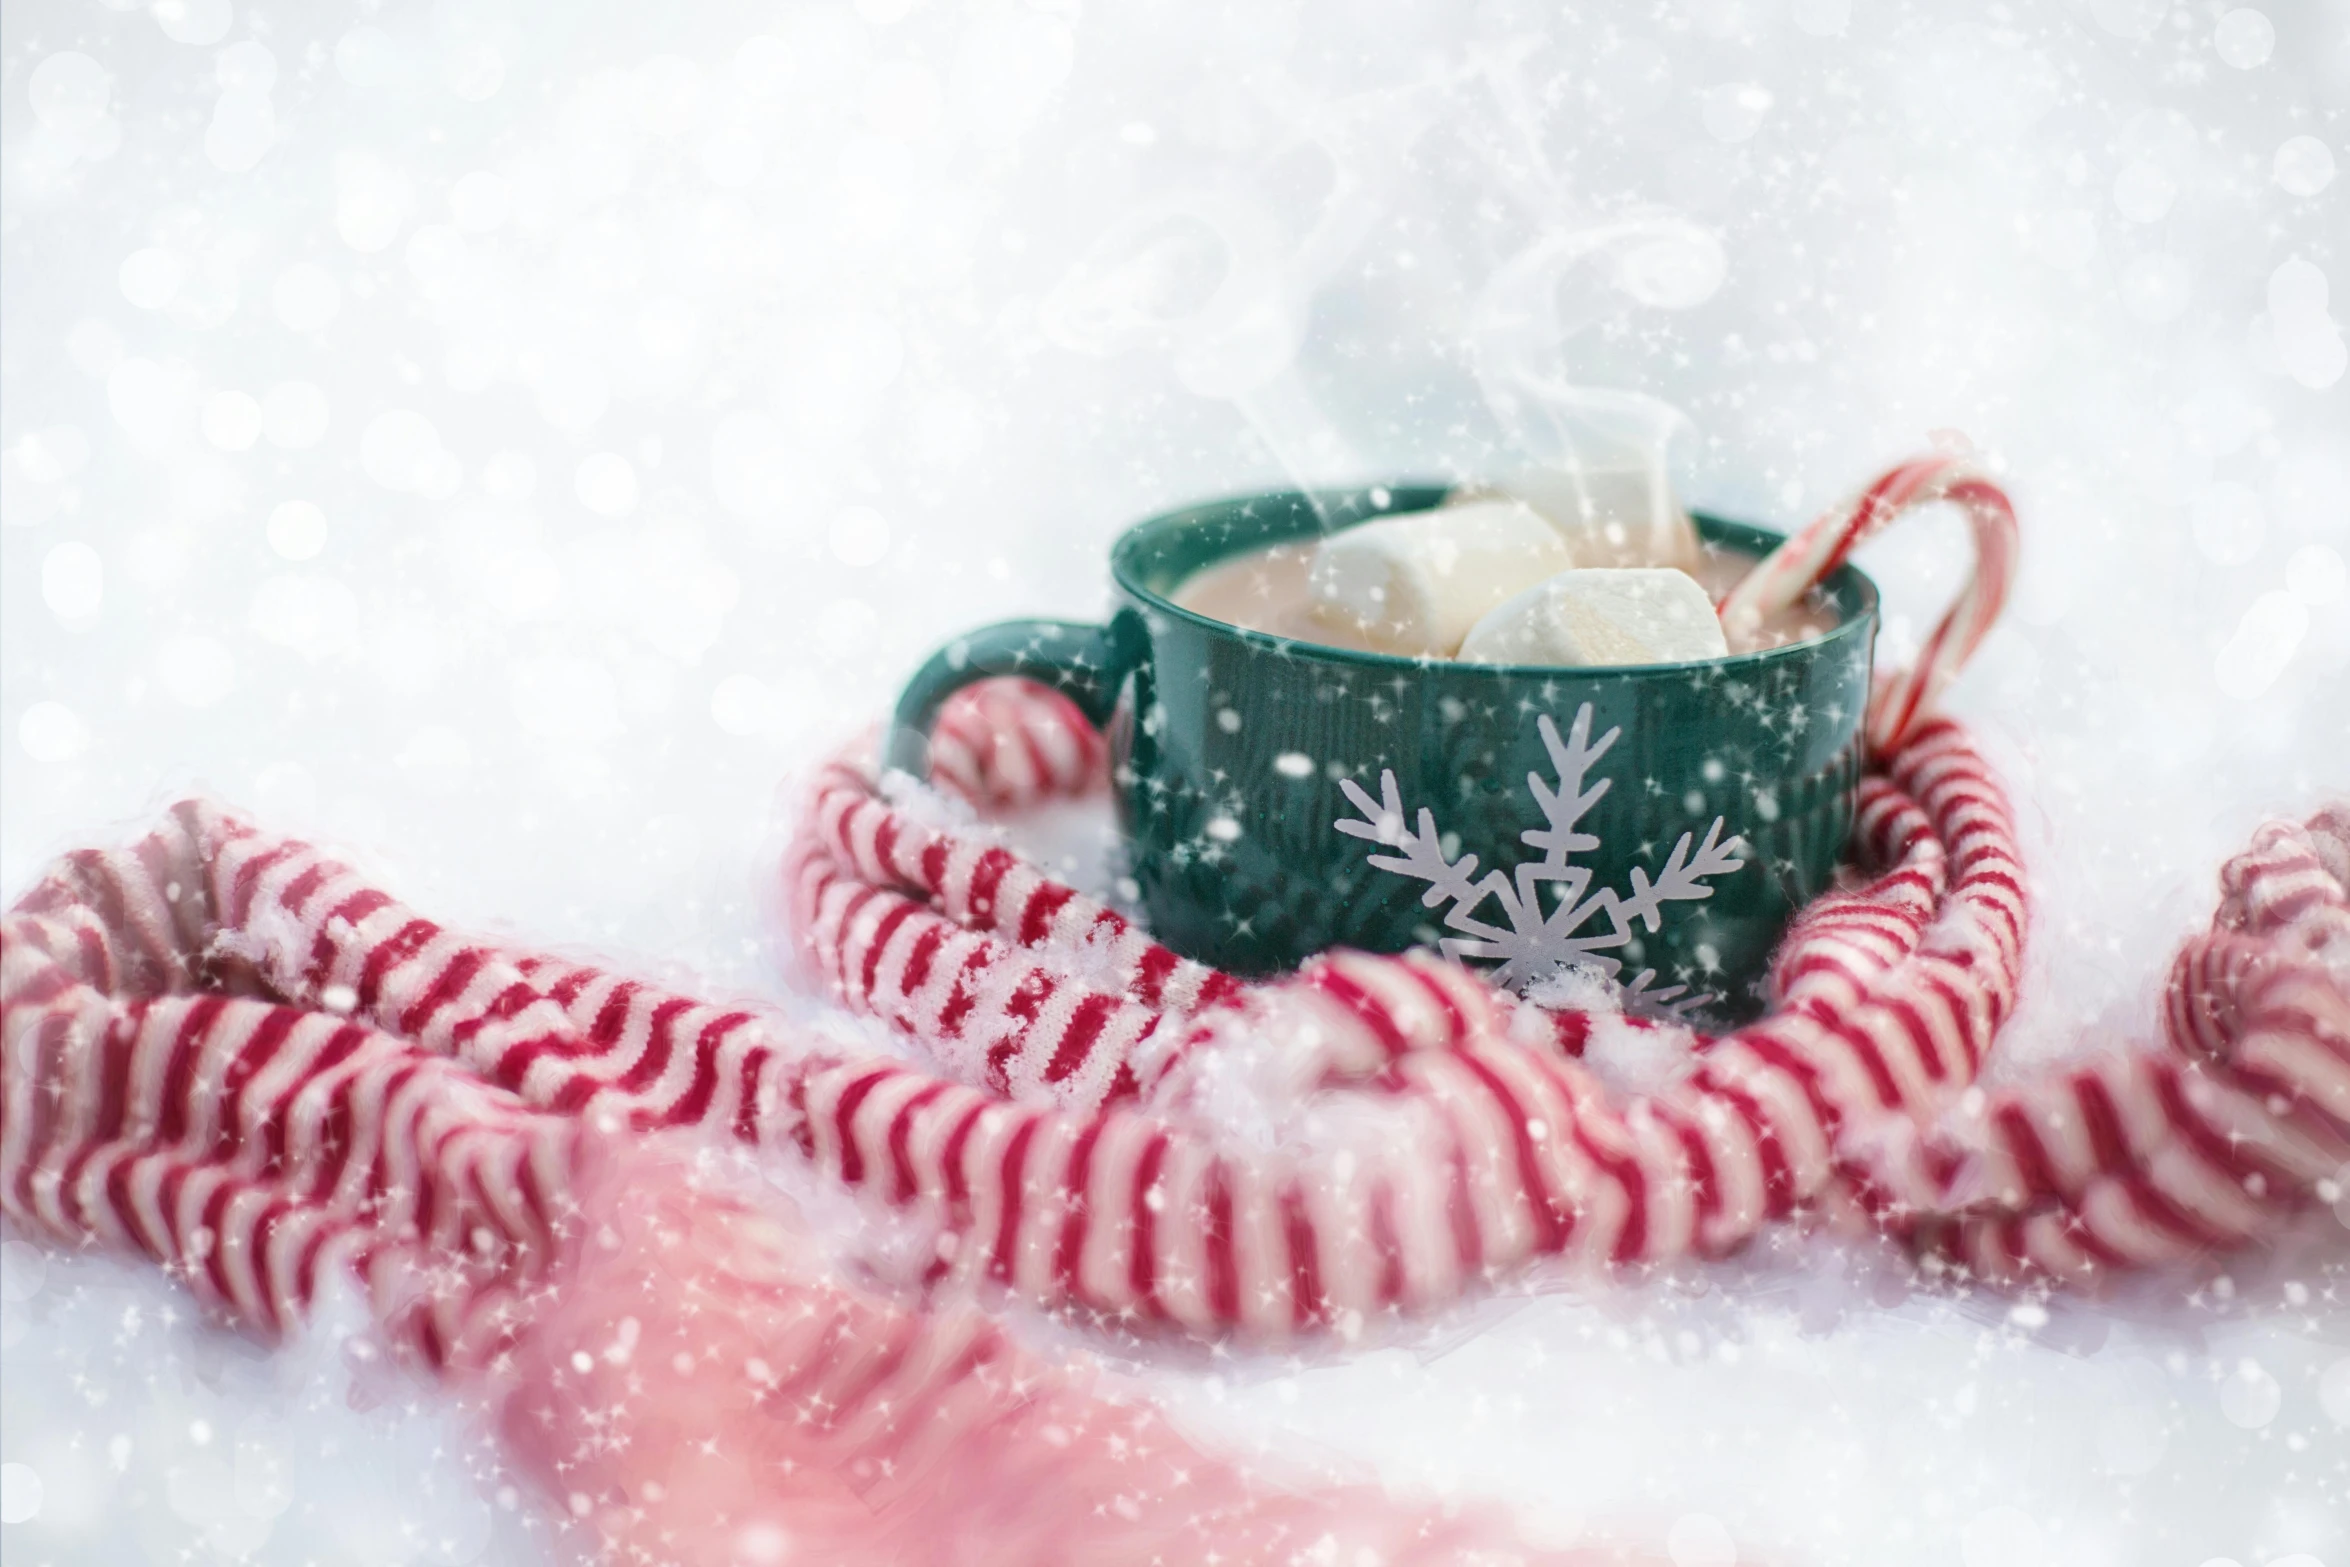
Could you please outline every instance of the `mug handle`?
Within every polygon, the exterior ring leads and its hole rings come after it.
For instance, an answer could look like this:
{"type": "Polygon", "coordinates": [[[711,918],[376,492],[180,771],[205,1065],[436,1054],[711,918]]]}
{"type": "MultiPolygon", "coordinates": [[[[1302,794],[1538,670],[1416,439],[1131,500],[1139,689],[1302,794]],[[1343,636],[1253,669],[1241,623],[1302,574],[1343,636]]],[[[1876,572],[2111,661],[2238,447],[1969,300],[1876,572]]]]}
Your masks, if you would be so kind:
{"type": "Polygon", "coordinates": [[[1002,676],[1019,676],[1051,687],[1069,698],[1097,731],[1107,725],[1116,702],[1124,661],[1117,657],[1111,628],[1105,625],[1038,619],[1002,621],[962,635],[935,653],[911,677],[898,700],[884,753],[884,765],[927,780],[931,731],[944,705],[958,690],[982,680],[1002,676]]]}

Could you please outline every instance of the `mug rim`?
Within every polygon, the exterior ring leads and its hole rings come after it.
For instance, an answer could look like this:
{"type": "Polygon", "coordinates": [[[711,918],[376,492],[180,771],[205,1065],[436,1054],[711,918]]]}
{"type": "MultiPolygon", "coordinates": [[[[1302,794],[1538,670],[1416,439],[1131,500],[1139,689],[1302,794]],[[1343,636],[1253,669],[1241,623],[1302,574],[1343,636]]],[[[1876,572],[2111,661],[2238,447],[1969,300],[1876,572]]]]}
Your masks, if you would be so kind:
{"type": "MultiPolygon", "coordinates": [[[[1582,666],[1535,663],[1499,664],[1344,648],[1245,627],[1185,608],[1141,581],[1135,558],[1149,532],[1207,521],[1201,514],[1259,502],[1297,503],[1340,502],[1354,509],[1383,490],[1391,496],[1432,494],[1427,505],[1375,505],[1368,515],[1398,516],[1436,508],[1458,484],[1404,480],[1344,487],[1255,491],[1201,500],[1149,516],[1123,530],[1110,549],[1111,574],[1120,589],[1154,611],[1282,656],[1429,674],[1441,669],[1475,677],[1572,677],[1577,680],[1634,679],[1694,670],[1746,671],[1789,659],[1815,656],[1875,627],[1881,598],[1874,580],[1848,559],[1821,584],[1833,594],[1854,596],[1854,608],[1823,636],[1720,658],[1634,665],[1582,666]]],[[[1779,541],[1786,536],[1766,527],[1694,509],[1690,514],[1696,523],[1779,541]]]]}

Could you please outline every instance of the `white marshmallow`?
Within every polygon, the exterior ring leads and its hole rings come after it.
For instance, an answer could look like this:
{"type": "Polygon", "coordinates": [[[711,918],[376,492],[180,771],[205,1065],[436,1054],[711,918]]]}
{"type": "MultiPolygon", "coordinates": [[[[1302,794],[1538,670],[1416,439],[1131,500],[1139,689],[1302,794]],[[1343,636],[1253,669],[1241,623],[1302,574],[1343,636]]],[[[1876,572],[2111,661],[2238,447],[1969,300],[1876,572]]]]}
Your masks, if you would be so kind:
{"type": "Polygon", "coordinates": [[[1491,500],[1481,504],[1448,506],[1357,525],[1324,538],[1316,549],[1307,582],[1310,611],[1325,624],[1350,630],[1386,651],[1409,655],[1450,657],[1470,627],[1505,599],[1573,564],[1559,531],[1530,508],[1514,500],[1491,500]]]}
{"type": "Polygon", "coordinates": [[[1488,486],[1460,491],[1450,504],[1485,505],[1499,495],[1519,499],[1556,525],[1567,542],[1572,565],[1580,567],[1670,567],[1693,572],[1701,558],[1701,546],[1692,521],[1678,503],[1663,472],[1641,465],[1527,470],[1488,486]]]}
{"type": "Polygon", "coordinates": [[[1564,571],[1499,605],[1476,624],[1463,641],[1458,657],[1470,662],[1575,666],[1639,665],[1688,662],[1728,656],[1723,629],[1703,588],[1685,572],[1668,568],[1578,568],[1564,571]]]}

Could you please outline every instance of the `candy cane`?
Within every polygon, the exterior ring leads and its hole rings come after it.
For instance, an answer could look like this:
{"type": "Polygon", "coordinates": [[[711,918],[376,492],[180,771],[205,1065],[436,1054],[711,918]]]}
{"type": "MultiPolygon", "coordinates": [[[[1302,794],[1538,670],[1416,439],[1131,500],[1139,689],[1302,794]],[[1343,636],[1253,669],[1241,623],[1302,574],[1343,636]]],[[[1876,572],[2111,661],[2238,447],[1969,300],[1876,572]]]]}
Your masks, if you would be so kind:
{"type": "Polygon", "coordinates": [[[1765,619],[1794,605],[1838,568],[1855,549],[1909,511],[1944,500],[1963,508],[1975,543],[1972,573],[1909,667],[1885,679],[1873,697],[1866,732],[1871,751],[1884,755],[1899,746],[1972,655],[1995,622],[2012,584],[2019,543],[2014,507],[2002,489],[1965,454],[1937,453],[1910,459],[1886,471],[1844,503],[1820,516],[1770,553],[1724,597],[1717,612],[1731,635],[1748,634],[1765,619]]]}

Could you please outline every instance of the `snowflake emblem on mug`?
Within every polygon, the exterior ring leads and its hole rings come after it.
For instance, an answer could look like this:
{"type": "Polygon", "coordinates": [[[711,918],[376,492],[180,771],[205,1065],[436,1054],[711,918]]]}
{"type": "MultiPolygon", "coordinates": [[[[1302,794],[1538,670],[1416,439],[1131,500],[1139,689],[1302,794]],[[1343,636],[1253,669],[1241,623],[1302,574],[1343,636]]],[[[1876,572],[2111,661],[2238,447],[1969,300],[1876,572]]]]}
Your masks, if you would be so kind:
{"type": "MultiPolygon", "coordinates": [[[[1371,866],[1430,884],[1421,901],[1428,908],[1449,900],[1445,925],[1460,934],[1443,937],[1438,945],[1449,959],[1499,960],[1494,982],[1517,991],[1567,969],[1595,969],[1613,980],[1624,966],[1610,951],[1631,941],[1635,920],[1653,934],[1660,928],[1664,902],[1704,900],[1713,892],[1706,879],[1742,868],[1740,837],[1721,841],[1724,819],[1718,815],[1692,852],[1693,833],[1683,832],[1654,881],[1639,867],[1631,869],[1631,892],[1591,888],[1592,871],[1571,861],[1573,853],[1599,848],[1602,839],[1578,829],[1580,821],[1612,786],[1605,777],[1585,788],[1585,778],[1622,733],[1614,727],[1592,743],[1592,706],[1584,703],[1563,742],[1549,714],[1538,716],[1539,732],[1558,776],[1555,789],[1531,772],[1527,779],[1546,823],[1521,833],[1522,841],[1543,855],[1478,877],[1476,854],[1448,858],[1432,809],[1422,807],[1411,830],[1393,770],[1382,770],[1378,800],[1350,778],[1340,786],[1360,816],[1335,821],[1337,831],[1397,851],[1368,857],[1371,866]],[[1477,916],[1489,899],[1497,904],[1506,926],[1477,916]],[[1543,888],[1552,883],[1559,889],[1549,913],[1544,912],[1543,888]]],[[[1685,984],[1651,990],[1656,971],[1644,970],[1622,986],[1629,998],[1676,1012],[1708,998],[1688,995],[1685,984]]]]}

